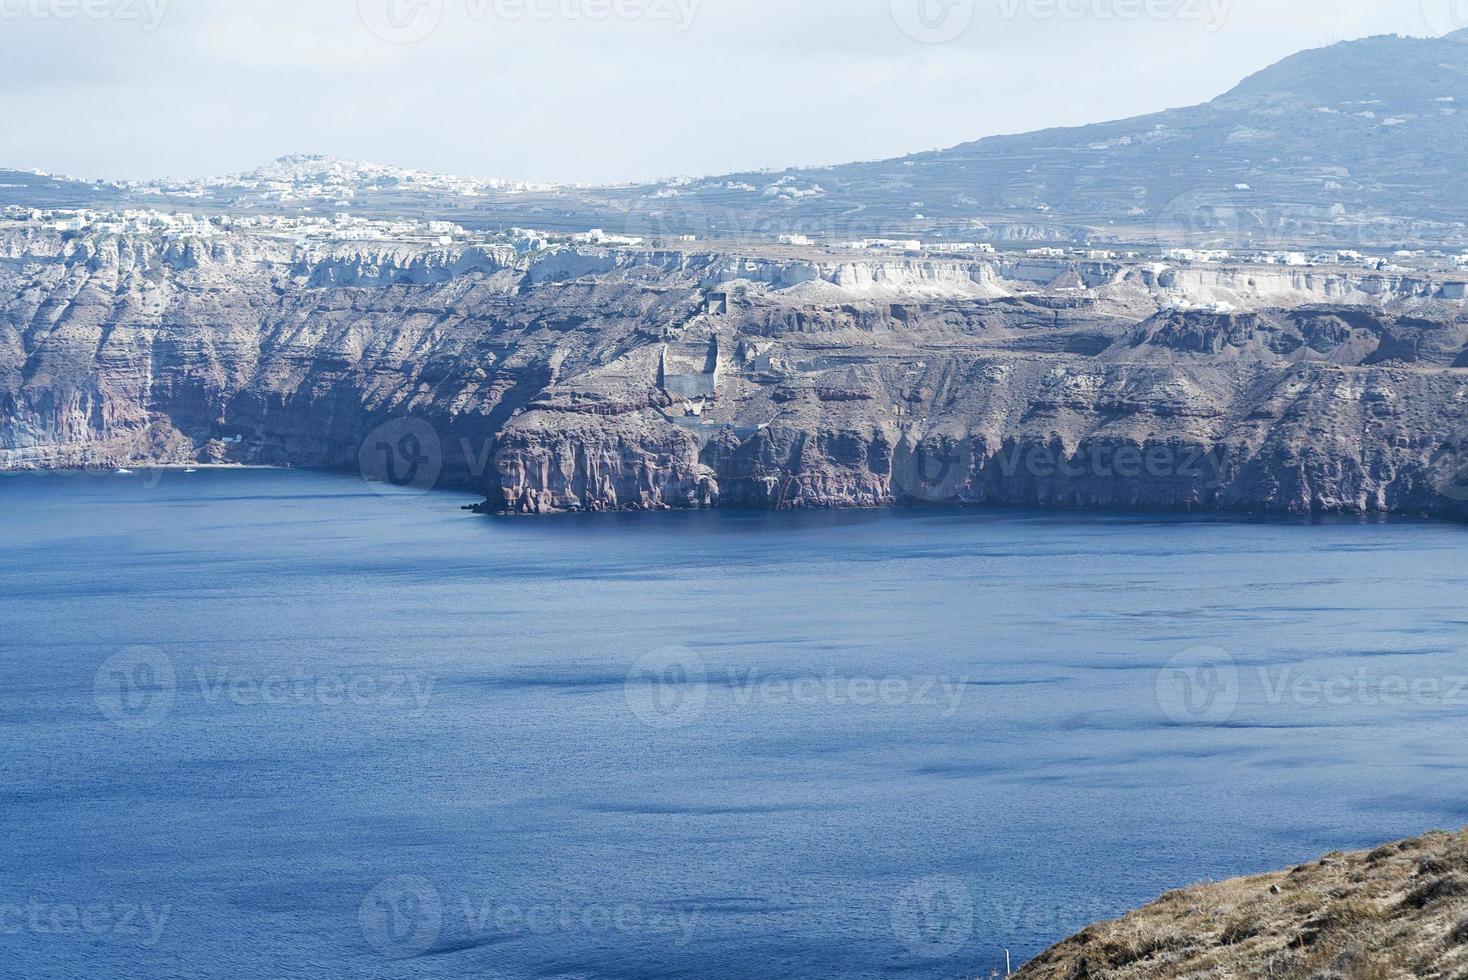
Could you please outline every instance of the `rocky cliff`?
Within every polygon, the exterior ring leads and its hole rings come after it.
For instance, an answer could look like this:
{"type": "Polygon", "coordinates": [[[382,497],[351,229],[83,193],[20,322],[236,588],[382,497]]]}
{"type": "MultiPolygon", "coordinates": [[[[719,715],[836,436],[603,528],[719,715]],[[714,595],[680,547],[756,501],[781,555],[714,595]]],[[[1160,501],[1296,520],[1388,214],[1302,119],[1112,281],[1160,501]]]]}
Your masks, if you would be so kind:
{"type": "Polygon", "coordinates": [[[0,468],[94,467],[198,461],[350,469],[399,485],[474,487],[492,509],[518,512],[710,506],[815,507],[943,503],[1468,516],[1468,319],[1451,286],[1426,274],[1384,274],[1345,269],[1143,264],[1024,256],[863,258],[565,247],[524,254],[509,248],[343,243],[317,248],[237,233],[203,241],[63,235],[13,228],[0,236],[0,468]]]}

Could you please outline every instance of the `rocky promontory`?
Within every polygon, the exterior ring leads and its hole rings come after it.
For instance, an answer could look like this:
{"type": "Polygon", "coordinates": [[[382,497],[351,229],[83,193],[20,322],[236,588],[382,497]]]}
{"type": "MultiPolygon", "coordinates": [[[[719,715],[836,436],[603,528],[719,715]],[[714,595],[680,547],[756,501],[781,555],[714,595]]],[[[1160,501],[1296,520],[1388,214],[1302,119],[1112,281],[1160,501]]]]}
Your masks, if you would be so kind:
{"type": "Polygon", "coordinates": [[[1021,980],[1207,980],[1226,977],[1313,980],[1317,978],[1435,980],[1468,976],[1468,834],[1433,833],[1359,854],[1336,853],[1287,871],[1173,891],[1154,904],[1115,921],[1092,926],[1038,958],[1016,975],[1021,980]]]}

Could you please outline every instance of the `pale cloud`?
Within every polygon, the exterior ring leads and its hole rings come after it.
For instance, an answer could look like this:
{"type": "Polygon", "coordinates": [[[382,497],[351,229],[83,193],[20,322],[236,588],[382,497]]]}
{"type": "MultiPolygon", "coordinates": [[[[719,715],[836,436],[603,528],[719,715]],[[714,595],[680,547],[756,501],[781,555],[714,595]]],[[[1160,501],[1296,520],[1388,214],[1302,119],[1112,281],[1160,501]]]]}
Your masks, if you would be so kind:
{"type": "Polygon", "coordinates": [[[204,67],[268,71],[274,69],[295,69],[322,72],[349,73],[381,69],[401,60],[403,55],[400,49],[363,38],[355,31],[327,30],[287,21],[270,24],[235,16],[228,19],[204,24],[197,29],[197,44],[190,51],[204,67]]]}

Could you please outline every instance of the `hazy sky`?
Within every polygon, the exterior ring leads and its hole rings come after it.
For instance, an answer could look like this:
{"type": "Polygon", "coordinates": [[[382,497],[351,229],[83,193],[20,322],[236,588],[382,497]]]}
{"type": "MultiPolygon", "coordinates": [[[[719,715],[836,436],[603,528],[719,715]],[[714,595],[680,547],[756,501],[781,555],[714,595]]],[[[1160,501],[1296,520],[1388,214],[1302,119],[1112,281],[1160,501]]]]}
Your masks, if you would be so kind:
{"type": "Polygon", "coordinates": [[[1001,133],[1103,120],[1208,100],[1254,71],[1300,49],[1377,33],[1438,34],[1468,23],[1468,0],[0,0],[0,82],[5,96],[0,165],[98,177],[191,176],[239,172],[287,152],[317,152],[461,174],[561,181],[606,181],[878,158],[1001,133]]]}

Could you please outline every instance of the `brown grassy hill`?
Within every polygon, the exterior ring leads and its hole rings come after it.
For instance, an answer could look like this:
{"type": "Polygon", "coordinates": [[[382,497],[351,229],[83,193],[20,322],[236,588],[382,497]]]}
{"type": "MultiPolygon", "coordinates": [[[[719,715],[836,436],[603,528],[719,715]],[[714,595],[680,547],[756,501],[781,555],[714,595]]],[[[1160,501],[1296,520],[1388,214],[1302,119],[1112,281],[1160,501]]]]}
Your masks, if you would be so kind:
{"type": "Polygon", "coordinates": [[[1017,975],[1024,980],[1210,980],[1226,978],[1277,978],[1281,980],[1397,980],[1401,978],[1468,979],[1468,830],[1457,834],[1436,833],[1356,854],[1337,853],[1288,871],[1182,889],[1121,919],[1092,926],[1038,958],[1017,975]]]}

